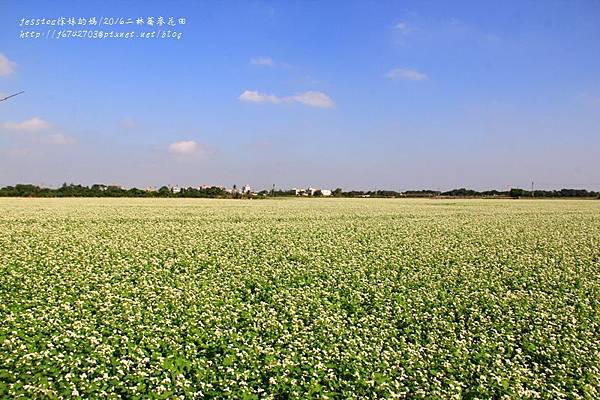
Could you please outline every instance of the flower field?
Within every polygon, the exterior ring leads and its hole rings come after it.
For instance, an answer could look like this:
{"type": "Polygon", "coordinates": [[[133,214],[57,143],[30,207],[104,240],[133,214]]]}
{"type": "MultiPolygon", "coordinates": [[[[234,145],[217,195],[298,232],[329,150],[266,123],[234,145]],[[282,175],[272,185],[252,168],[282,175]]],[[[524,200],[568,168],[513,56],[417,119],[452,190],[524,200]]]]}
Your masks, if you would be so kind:
{"type": "Polygon", "coordinates": [[[237,398],[241,399],[372,398],[495,398],[600,399],[600,201],[341,199],[299,199],[255,201],[160,199],[0,199],[0,398],[237,398]]]}

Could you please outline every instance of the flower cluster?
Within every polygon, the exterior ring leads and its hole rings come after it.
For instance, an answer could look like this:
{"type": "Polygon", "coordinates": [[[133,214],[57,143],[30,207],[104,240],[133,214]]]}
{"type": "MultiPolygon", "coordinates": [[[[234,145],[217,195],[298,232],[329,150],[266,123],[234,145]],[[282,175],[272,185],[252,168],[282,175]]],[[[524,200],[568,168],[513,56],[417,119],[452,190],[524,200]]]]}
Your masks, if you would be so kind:
{"type": "Polygon", "coordinates": [[[592,201],[427,200],[345,199],[254,201],[163,199],[0,199],[0,398],[126,398],[130,399],[203,398],[277,399],[288,398],[515,398],[599,398],[600,390],[600,203],[592,201]]]}

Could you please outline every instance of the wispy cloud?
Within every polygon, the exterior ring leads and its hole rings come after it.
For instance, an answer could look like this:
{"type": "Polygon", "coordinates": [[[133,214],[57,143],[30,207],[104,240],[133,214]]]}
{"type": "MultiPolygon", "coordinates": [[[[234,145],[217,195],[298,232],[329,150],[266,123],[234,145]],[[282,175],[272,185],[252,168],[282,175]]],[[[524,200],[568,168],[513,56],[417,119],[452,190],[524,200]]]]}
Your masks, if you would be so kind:
{"type": "Polygon", "coordinates": [[[273,67],[275,64],[272,58],[270,57],[257,57],[250,59],[250,63],[254,65],[264,66],[269,67],[273,67]]]}
{"type": "Polygon", "coordinates": [[[5,129],[18,132],[37,132],[49,129],[51,126],[51,124],[44,120],[38,117],[33,117],[33,118],[20,122],[7,122],[2,125],[5,129]]]}
{"type": "Polygon", "coordinates": [[[408,34],[411,30],[411,28],[408,23],[404,21],[399,21],[401,22],[396,23],[393,27],[394,30],[398,31],[403,34],[408,34]]]}
{"type": "Polygon", "coordinates": [[[38,117],[34,117],[20,122],[7,122],[0,125],[0,129],[11,135],[14,138],[21,138],[17,140],[28,140],[34,143],[62,145],[74,143],[74,139],[72,137],[56,131],[58,130],[54,125],[43,119],[38,117]]]}
{"type": "Polygon", "coordinates": [[[284,101],[291,102],[297,102],[309,106],[313,107],[326,108],[330,108],[334,107],[334,103],[332,99],[326,94],[321,92],[315,91],[308,91],[296,95],[284,98],[284,101]]]}
{"type": "Polygon", "coordinates": [[[398,79],[402,79],[414,81],[422,81],[428,79],[428,77],[426,74],[413,69],[401,68],[397,68],[389,71],[386,75],[390,79],[394,80],[398,79]]]}
{"type": "Polygon", "coordinates": [[[180,156],[203,156],[209,153],[209,149],[207,145],[198,142],[194,140],[183,140],[171,143],[168,147],[168,151],[172,154],[180,156]]]}
{"type": "Polygon", "coordinates": [[[6,56],[4,54],[0,53],[0,76],[7,76],[15,73],[16,68],[17,64],[6,56]]]}
{"type": "Polygon", "coordinates": [[[256,91],[245,90],[238,98],[239,100],[247,102],[262,103],[271,103],[276,104],[282,102],[277,96],[271,94],[267,94],[256,91]]]}
{"type": "Polygon", "coordinates": [[[60,133],[56,133],[54,134],[50,134],[46,136],[46,141],[51,144],[62,145],[70,144],[74,142],[74,140],[70,137],[60,133]]]}
{"type": "Polygon", "coordinates": [[[194,154],[198,147],[198,143],[192,140],[187,141],[181,141],[175,142],[170,144],[168,148],[171,153],[175,154],[184,155],[194,154]]]}
{"type": "Polygon", "coordinates": [[[273,104],[288,103],[299,103],[307,106],[321,108],[332,108],[335,104],[331,97],[322,92],[314,91],[309,91],[300,93],[290,96],[279,97],[272,94],[267,94],[256,91],[245,90],[238,98],[239,100],[247,102],[258,103],[269,103],[273,104]]]}

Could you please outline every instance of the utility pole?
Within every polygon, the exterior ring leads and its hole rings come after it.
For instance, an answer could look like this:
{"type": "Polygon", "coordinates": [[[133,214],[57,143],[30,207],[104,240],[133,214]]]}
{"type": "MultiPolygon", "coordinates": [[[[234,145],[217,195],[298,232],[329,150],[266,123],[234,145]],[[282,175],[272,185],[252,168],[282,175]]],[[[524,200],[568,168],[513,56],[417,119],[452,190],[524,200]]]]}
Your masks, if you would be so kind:
{"type": "Polygon", "coordinates": [[[275,197],[275,184],[273,184],[272,187],[272,197],[275,197]]]}
{"type": "Polygon", "coordinates": [[[532,180],[531,185],[531,197],[534,197],[534,183],[532,180]]]}

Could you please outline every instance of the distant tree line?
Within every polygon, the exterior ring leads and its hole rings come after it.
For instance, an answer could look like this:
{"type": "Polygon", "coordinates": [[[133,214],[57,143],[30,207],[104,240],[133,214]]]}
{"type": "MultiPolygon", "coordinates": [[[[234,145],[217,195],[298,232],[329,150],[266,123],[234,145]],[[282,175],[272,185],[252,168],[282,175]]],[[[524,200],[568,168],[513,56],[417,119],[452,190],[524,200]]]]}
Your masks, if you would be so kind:
{"type": "Polygon", "coordinates": [[[588,191],[584,189],[572,189],[550,190],[534,190],[533,192],[522,189],[511,189],[509,192],[509,196],[514,198],[525,197],[591,197],[600,197],[600,192],[588,191]]]}
{"type": "Polygon", "coordinates": [[[514,188],[507,191],[490,190],[486,191],[476,191],[471,189],[461,188],[443,192],[431,190],[411,190],[400,192],[386,190],[366,191],[351,191],[345,192],[338,188],[331,195],[338,197],[410,197],[419,198],[444,197],[475,197],[524,198],[528,197],[551,198],[569,197],[590,198],[600,198],[600,192],[588,191],[584,189],[539,190],[533,192],[522,189],[514,188]]]}
{"type": "MultiPolygon", "coordinates": [[[[228,191],[221,187],[190,188],[181,188],[176,191],[164,185],[157,190],[145,190],[136,188],[126,189],[116,186],[96,184],[89,187],[77,184],[65,184],[56,189],[46,188],[28,184],[20,184],[0,188],[0,197],[138,197],[161,198],[244,198],[293,197],[297,194],[292,190],[264,190],[254,194],[245,194],[235,191],[228,191]]],[[[402,192],[387,190],[361,191],[352,190],[348,192],[338,188],[331,192],[331,197],[350,197],[396,198],[394,197],[415,198],[450,197],[465,198],[469,197],[502,198],[600,198],[600,193],[583,189],[540,190],[530,191],[518,188],[514,188],[507,191],[490,190],[481,192],[464,188],[450,190],[445,192],[430,190],[410,190],[402,192]]],[[[318,197],[324,195],[318,190],[313,197],[318,197]]]]}
{"type": "Polygon", "coordinates": [[[157,190],[152,191],[135,188],[128,189],[124,189],[118,186],[102,185],[83,186],[78,184],[65,184],[56,189],[44,188],[35,185],[21,184],[0,188],[0,197],[171,197],[194,198],[228,198],[232,195],[220,187],[198,188],[183,188],[175,194],[170,187],[164,186],[157,190]]]}

